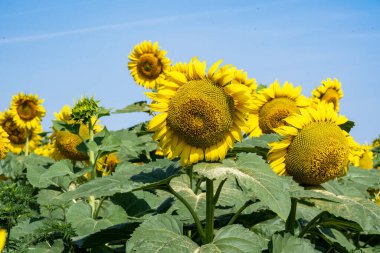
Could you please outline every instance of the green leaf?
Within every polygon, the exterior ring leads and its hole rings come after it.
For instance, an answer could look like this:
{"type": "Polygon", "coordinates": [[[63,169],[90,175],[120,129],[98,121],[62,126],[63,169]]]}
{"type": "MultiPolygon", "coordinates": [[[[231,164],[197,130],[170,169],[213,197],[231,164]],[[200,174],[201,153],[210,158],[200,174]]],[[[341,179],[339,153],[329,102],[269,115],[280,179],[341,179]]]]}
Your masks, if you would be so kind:
{"type": "Polygon", "coordinates": [[[351,252],[355,250],[356,248],[356,247],[353,243],[348,240],[344,234],[339,231],[335,229],[320,229],[319,227],[319,230],[330,242],[339,244],[340,245],[345,249],[350,251],[351,252]]]}
{"type": "Polygon", "coordinates": [[[150,215],[155,212],[157,208],[161,205],[165,198],[156,195],[150,192],[146,191],[135,191],[137,192],[117,193],[111,197],[111,201],[116,204],[122,207],[125,211],[130,217],[141,217],[145,215],[150,215]]]}
{"type": "Polygon", "coordinates": [[[315,250],[313,245],[308,241],[307,240],[292,236],[291,234],[287,233],[283,235],[279,234],[277,234],[273,235],[271,244],[270,244],[269,248],[269,252],[272,253],[305,253],[320,252],[316,250],[315,250]]]}
{"type": "Polygon", "coordinates": [[[79,134],[80,124],[70,124],[65,121],[52,120],[52,127],[56,130],[58,131],[65,130],[75,134],[79,134]]]}
{"type": "Polygon", "coordinates": [[[202,253],[207,253],[216,252],[221,253],[225,252],[234,253],[260,253],[267,248],[267,241],[258,235],[254,233],[240,225],[230,225],[222,228],[215,233],[215,236],[211,244],[207,244],[202,246],[197,252],[202,253]]]}
{"type": "Polygon", "coordinates": [[[165,214],[159,214],[151,217],[140,225],[133,233],[131,239],[127,243],[126,252],[128,253],[132,252],[157,253],[193,253],[200,247],[187,236],[182,235],[183,230],[183,226],[181,222],[169,215],[165,214]]]}
{"type": "Polygon", "coordinates": [[[120,193],[131,192],[136,190],[153,189],[161,185],[167,184],[172,178],[177,176],[180,169],[178,164],[167,161],[165,162],[162,161],[151,163],[141,166],[130,164],[124,166],[117,169],[115,173],[109,176],[94,179],[81,185],[73,191],[66,192],[56,198],[62,200],[66,200],[66,201],[83,197],[95,196],[95,198],[105,196],[111,196],[116,193],[120,193]]]}
{"type": "Polygon", "coordinates": [[[351,129],[355,126],[355,124],[353,121],[349,121],[349,120],[343,124],[339,125],[340,128],[348,133],[352,130],[351,129]]]}
{"type": "Polygon", "coordinates": [[[121,241],[129,238],[135,229],[139,226],[141,222],[135,221],[128,221],[128,222],[120,224],[100,230],[100,231],[90,234],[84,237],[74,242],[81,248],[94,248],[112,242],[117,241],[121,241]]]}
{"type": "Polygon", "coordinates": [[[104,219],[94,220],[92,217],[92,213],[91,208],[89,204],[83,202],[79,202],[71,206],[68,210],[66,215],[67,221],[71,223],[76,232],[79,237],[86,235],[91,234],[105,228],[115,225],[110,220],[103,218],[104,219]]]}
{"type": "Polygon", "coordinates": [[[139,101],[125,107],[126,108],[116,110],[112,113],[117,114],[124,113],[141,112],[149,112],[149,109],[147,107],[147,102],[145,101],[139,101]]]}
{"type": "Polygon", "coordinates": [[[335,199],[335,202],[319,200],[312,200],[319,209],[327,211],[336,216],[358,223],[366,233],[380,234],[380,208],[374,203],[366,199],[359,198],[346,196],[342,195],[336,195],[332,193],[325,191],[320,191],[320,193],[327,195],[335,199]]]}
{"type": "Polygon", "coordinates": [[[53,244],[49,243],[46,241],[37,244],[37,245],[29,247],[28,250],[28,252],[33,253],[52,253],[63,252],[64,248],[64,245],[62,241],[60,240],[55,240],[53,244]]]}
{"type": "Polygon", "coordinates": [[[275,217],[259,223],[255,225],[251,228],[251,232],[252,231],[264,238],[269,239],[267,240],[271,239],[273,234],[280,231],[283,231],[285,227],[285,221],[280,218],[277,216],[275,217]]]}
{"type": "Polygon", "coordinates": [[[51,166],[44,172],[40,175],[39,182],[40,186],[45,184],[57,186],[67,190],[70,182],[71,181],[70,179],[75,177],[73,171],[73,166],[70,160],[62,160],[55,163],[51,166]]]}
{"type": "Polygon", "coordinates": [[[267,163],[255,154],[240,154],[236,163],[227,160],[224,164],[216,163],[201,163],[194,166],[194,172],[210,179],[221,179],[229,177],[234,177],[238,180],[239,185],[247,196],[254,201],[258,198],[283,219],[286,220],[290,211],[290,196],[287,189],[289,188],[287,181],[275,174],[267,163]]]}
{"type": "Polygon", "coordinates": [[[234,148],[235,149],[240,151],[241,152],[248,152],[253,150],[257,147],[268,149],[270,148],[268,144],[272,142],[276,142],[280,140],[280,136],[277,134],[264,134],[259,137],[255,137],[247,139],[245,139],[241,142],[235,143],[234,148]]]}

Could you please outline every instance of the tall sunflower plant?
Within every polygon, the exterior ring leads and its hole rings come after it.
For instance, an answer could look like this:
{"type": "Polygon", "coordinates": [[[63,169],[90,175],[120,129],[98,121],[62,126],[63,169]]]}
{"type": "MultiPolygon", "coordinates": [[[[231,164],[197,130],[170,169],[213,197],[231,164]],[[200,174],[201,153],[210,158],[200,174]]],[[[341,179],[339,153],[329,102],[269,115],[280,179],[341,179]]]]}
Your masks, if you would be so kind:
{"type": "Polygon", "coordinates": [[[339,112],[343,95],[341,83],[336,79],[327,78],[308,96],[302,95],[302,87],[288,82],[281,83],[277,80],[267,85],[260,84],[245,71],[220,60],[210,65],[195,57],[186,62],[173,63],[157,42],[143,41],[134,47],[129,56],[128,68],[134,81],[146,89],[147,101],[139,101],[122,109],[111,111],[103,109],[94,98],[83,97],[72,106],[65,106],[55,116],[50,132],[43,141],[35,145],[27,157],[12,151],[11,124],[1,127],[0,166],[2,201],[14,209],[19,207],[24,215],[11,214],[0,205],[1,246],[7,252],[143,252],[204,252],[248,252],[375,252],[380,249],[380,171],[375,169],[378,155],[375,141],[370,145],[357,143],[348,132],[355,125],[339,112]],[[110,131],[98,122],[101,116],[137,112],[150,114],[150,120],[125,129],[110,131]],[[18,184],[25,193],[19,194],[16,190],[18,184]]]}

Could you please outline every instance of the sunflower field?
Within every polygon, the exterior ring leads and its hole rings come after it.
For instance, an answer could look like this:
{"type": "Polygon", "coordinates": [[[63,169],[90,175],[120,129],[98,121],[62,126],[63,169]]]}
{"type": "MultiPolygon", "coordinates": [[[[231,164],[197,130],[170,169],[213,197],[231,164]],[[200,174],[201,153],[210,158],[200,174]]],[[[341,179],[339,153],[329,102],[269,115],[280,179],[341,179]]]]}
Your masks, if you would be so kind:
{"type": "Polygon", "coordinates": [[[129,55],[128,69],[136,83],[146,89],[147,101],[140,101],[119,110],[106,109],[95,97],[81,97],[72,105],[66,105],[56,114],[49,129],[42,130],[41,121],[46,114],[42,99],[36,94],[19,93],[12,97],[9,108],[0,112],[0,252],[68,252],[215,253],[219,252],[239,253],[380,252],[380,136],[371,143],[358,144],[349,133],[355,124],[340,113],[340,100],[343,96],[342,85],[336,78],[327,78],[308,96],[303,95],[301,88],[289,82],[264,85],[259,83],[245,72],[229,64],[223,65],[221,60],[209,65],[195,57],[188,62],[172,63],[156,42],[143,41],[132,49],[129,55]],[[100,119],[119,113],[144,112],[151,116],[150,120],[125,129],[110,132],[100,119]]]}

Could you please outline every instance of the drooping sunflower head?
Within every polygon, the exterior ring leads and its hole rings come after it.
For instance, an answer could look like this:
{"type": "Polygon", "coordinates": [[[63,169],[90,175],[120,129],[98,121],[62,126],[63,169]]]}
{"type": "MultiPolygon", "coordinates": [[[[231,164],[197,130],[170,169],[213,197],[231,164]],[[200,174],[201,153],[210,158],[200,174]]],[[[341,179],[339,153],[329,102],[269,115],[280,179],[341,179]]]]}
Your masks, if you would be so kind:
{"type": "Polygon", "coordinates": [[[9,150],[9,148],[10,142],[8,138],[8,134],[4,131],[2,127],[0,125],[0,160],[4,158],[7,154],[9,150]]]}
{"type": "Polygon", "coordinates": [[[115,153],[111,153],[101,157],[97,160],[96,167],[97,170],[101,172],[103,176],[108,175],[115,171],[116,166],[121,162],[115,153]]]}
{"type": "Polygon", "coordinates": [[[336,111],[339,112],[339,104],[340,100],[343,96],[343,92],[341,88],[341,84],[335,77],[333,80],[330,78],[326,78],[328,79],[322,81],[320,86],[312,91],[312,93],[314,100],[319,101],[323,101],[327,103],[332,103],[336,111]]]}
{"type": "Polygon", "coordinates": [[[134,80],[140,85],[146,88],[152,89],[156,88],[159,81],[164,77],[165,73],[170,70],[170,61],[166,56],[166,51],[160,49],[157,41],[153,45],[151,41],[143,41],[143,42],[135,46],[129,56],[128,67],[134,80]]]}
{"type": "Polygon", "coordinates": [[[61,154],[66,158],[76,161],[83,161],[88,160],[88,157],[87,153],[82,152],[77,149],[77,147],[82,141],[81,137],[68,131],[59,131],[55,132],[55,145],[61,154]]]}
{"type": "Polygon", "coordinates": [[[10,109],[10,113],[13,117],[15,123],[21,128],[29,128],[27,129],[35,128],[39,125],[41,120],[45,115],[46,112],[42,105],[44,99],[38,99],[38,96],[30,94],[27,95],[23,93],[20,93],[14,96],[13,96],[10,109]]]}
{"type": "Polygon", "coordinates": [[[275,142],[270,144],[271,148],[268,154],[268,160],[274,171],[280,175],[285,174],[293,176],[294,180],[300,183],[310,185],[318,185],[331,179],[345,174],[347,170],[352,148],[355,144],[354,141],[347,132],[343,131],[339,126],[348,120],[343,116],[339,116],[334,110],[332,106],[325,103],[321,103],[315,108],[300,109],[300,113],[286,118],[287,125],[280,127],[274,130],[285,138],[281,142],[275,142]]]}
{"type": "Polygon", "coordinates": [[[265,134],[274,133],[274,129],[284,125],[284,119],[287,117],[300,112],[300,108],[305,108],[310,105],[310,101],[305,96],[301,95],[301,86],[294,88],[292,84],[286,81],[281,89],[280,85],[277,80],[267,88],[262,89],[259,93],[254,96],[253,105],[253,109],[250,114],[247,123],[251,137],[257,137],[264,133],[265,134]]]}
{"type": "MultiPolygon", "coordinates": [[[[0,125],[8,135],[9,142],[9,149],[12,153],[19,154],[23,151],[25,151],[26,139],[26,127],[21,127],[17,124],[13,115],[10,111],[5,111],[0,114],[0,125]]],[[[28,130],[29,134],[29,150],[33,150],[41,144],[42,138],[40,134],[42,133],[42,127],[40,122],[37,122],[32,128],[28,130]]]]}
{"type": "Polygon", "coordinates": [[[233,143],[242,139],[241,129],[245,126],[245,119],[251,105],[250,88],[243,84],[230,82],[234,79],[233,71],[223,71],[217,70],[222,61],[216,62],[206,73],[206,63],[193,58],[183,71],[169,71],[165,80],[161,81],[157,92],[146,93],[148,97],[152,99],[150,106],[151,110],[159,113],[149,122],[148,129],[155,131],[153,138],[158,140],[164,154],[170,159],[180,156],[183,165],[192,164],[204,159],[208,161],[216,161],[224,158],[228,149],[233,147],[233,143]]]}

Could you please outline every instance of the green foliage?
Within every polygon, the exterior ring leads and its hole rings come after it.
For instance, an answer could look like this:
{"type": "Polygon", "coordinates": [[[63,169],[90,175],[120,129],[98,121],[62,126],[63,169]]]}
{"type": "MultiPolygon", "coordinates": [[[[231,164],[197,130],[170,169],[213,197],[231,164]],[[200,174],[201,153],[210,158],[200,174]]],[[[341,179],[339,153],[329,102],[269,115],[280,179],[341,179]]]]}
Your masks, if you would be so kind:
{"type": "MultiPolygon", "coordinates": [[[[352,166],[344,177],[329,181],[318,187],[309,187],[297,184],[291,177],[276,175],[265,160],[269,149],[269,143],[281,139],[277,134],[263,135],[257,138],[245,139],[228,152],[227,159],[220,162],[201,162],[185,168],[181,167],[177,160],[172,161],[155,154],[158,147],[144,122],[128,129],[110,131],[105,128],[94,136],[93,140],[86,140],[76,148],[81,151],[94,154],[93,164],[63,160],[57,161],[33,154],[27,156],[10,154],[0,162],[0,175],[6,176],[6,181],[0,182],[0,222],[10,231],[7,246],[10,252],[166,252],[197,252],[201,253],[222,252],[242,253],[269,252],[373,252],[379,251],[380,232],[380,207],[373,202],[380,189],[380,170],[363,170],[352,166]],[[91,172],[99,158],[110,153],[116,153],[120,161],[111,175],[103,176],[99,172],[96,178],[85,178],[86,173],[91,172]],[[211,230],[205,227],[210,228],[210,209],[213,215],[211,230]],[[213,184],[212,190],[206,186],[206,181],[213,184]]],[[[113,113],[148,112],[145,102],[139,102],[113,113]]],[[[79,130],[79,125],[56,121],[53,125],[54,129],[75,132],[79,130]]],[[[97,116],[106,115],[107,111],[98,109],[97,116]]]]}

